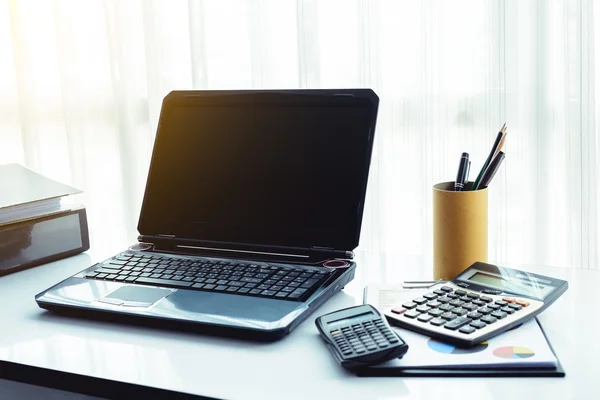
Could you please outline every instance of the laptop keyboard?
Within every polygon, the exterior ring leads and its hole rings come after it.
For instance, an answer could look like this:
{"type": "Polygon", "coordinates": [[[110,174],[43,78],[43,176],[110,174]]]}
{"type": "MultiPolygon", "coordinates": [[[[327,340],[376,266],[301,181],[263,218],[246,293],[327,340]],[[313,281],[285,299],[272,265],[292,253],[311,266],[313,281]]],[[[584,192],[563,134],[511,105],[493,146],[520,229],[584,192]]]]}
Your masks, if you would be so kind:
{"type": "Polygon", "coordinates": [[[128,254],[124,253],[104,262],[100,267],[85,275],[85,278],[149,285],[215,292],[220,292],[241,295],[274,298],[295,301],[303,301],[311,295],[329,275],[329,272],[311,270],[289,266],[284,267],[246,262],[175,258],[153,255],[128,254]]]}

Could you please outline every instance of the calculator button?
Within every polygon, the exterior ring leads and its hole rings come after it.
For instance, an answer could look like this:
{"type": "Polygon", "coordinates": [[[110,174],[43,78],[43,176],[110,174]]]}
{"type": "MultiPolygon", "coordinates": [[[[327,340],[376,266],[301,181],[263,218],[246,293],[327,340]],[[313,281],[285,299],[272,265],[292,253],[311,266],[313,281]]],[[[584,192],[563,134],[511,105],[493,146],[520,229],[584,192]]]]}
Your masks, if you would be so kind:
{"type": "Polygon", "coordinates": [[[381,342],[383,343],[378,343],[378,346],[382,348],[384,348],[388,346],[388,343],[386,342],[381,342]]]}
{"type": "Polygon", "coordinates": [[[515,310],[516,311],[518,311],[522,309],[522,306],[518,304],[510,304],[507,306],[515,310]]]}
{"type": "Polygon", "coordinates": [[[500,311],[496,311],[490,314],[491,316],[496,318],[499,319],[505,318],[508,315],[505,313],[500,311]]]}
{"type": "Polygon", "coordinates": [[[431,315],[425,314],[423,314],[416,318],[416,319],[422,322],[427,322],[433,318],[431,315]]]}
{"type": "Polygon", "coordinates": [[[428,293],[424,295],[423,296],[423,297],[429,300],[437,299],[438,295],[434,293],[428,293]]]}
{"type": "Polygon", "coordinates": [[[471,303],[467,303],[467,304],[462,305],[462,308],[467,309],[469,311],[473,311],[477,309],[479,307],[471,303]]]}
{"type": "Polygon", "coordinates": [[[445,312],[439,309],[433,309],[429,311],[429,315],[433,316],[434,317],[438,317],[444,313],[445,312]]]}
{"type": "Polygon", "coordinates": [[[487,324],[483,322],[479,321],[474,321],[469,325],[471,326],[478,329],[484,328],[487,324]]]}
{"type": "Polygon", "coordinates": [[[459,307],[466,303],[463,301],[457,299],[447,303],[455,307],[459,307]]]}
{"type": "Polygon", "coordinates": [[[377,348],[378,347],[375,344],[367,346],[367,350],[372,351],[372,350],[376,350],[377,348]]]}
{"type": "Polygon", "coordinates": [[[522,305],[520,306],[525,307],[529,306],[530,303],[529,302],[525,300],[518,299],[514,302],[518,305],[522,305]]]}
{"type": "Polygon", "coordinates": [[[459,289],[458,289],[454,291],[454,293],[460,296],[466,295],[467,293],[466,291],[459,289]]]}
{"type": "Polygon", "coordinates": [[[439,296],[444,296],[445,294],[445,292],[439,289],[435,290],[432,292],[436,294],[439,296]]]}
{"type": "Polygon", "coordinates": [[[453,293],[449,293],[445,296],[450,298],[452,299],[456,299],[460,297],[460,296],[453,293]]]}
{"type": "Polygon", "coordinates": [[[425,305],[420,305],[420,306],[416,308],[416,311],[423,313],[428,311],[432,308],[425,305]]]}
{"type": "Polygon", "coordinates": [[[493,310],[489,308],[485,307],[478,309],[478,312],[485,315],[489,314],[494,311],[493,310]]]}
{"type": "Polygon", "coordinates": [[[508,303],[505,301],[501,300],[497,300],[496,302],[495,300],[495,304],[496,304],[500,306],[506,306],[508,303]]]}
{"type": "Polygon", "coordinates": [[[513,303],[515,302],[515,298],[509,297],[503,297],[502,300],[508,303],[513,303]]]}
{"type": "Polygon", "coordinates": [[[442,303],[436,300],[432,300],[434,301],[429,301],[426,305],[432,308],[434,308],[438,307],[442,305],[442,303]]]}
{"type": "Polygon", "coordinates": [[[360,354],[365,352],[367,351],[366,348],[359,348],[361,349],[357,349],[356,352],[356,353],[360,354]]]}
{"type": "Polygon", "coordinates": [[[422,297],[418,298],[417,298],[412,301],[419,305],[426,303],[428,300],[422,297]]]}
{"type": "Polygon", "coordinates": [[[451,312],[460,316],[467,314],[468,311],[461,307],[456,307],[458,308],[454,308],[451,312]]]}
{"type": "Polygon", "coordinates": [[[397,314],[401,314],[407,311],[407,309],[403,307],[396,307],[392,309],[391,312],[397,314]]]}
{"type": "Polygon", "coordinates": [[[474,293],[468,293],[467,296],[472,299],[478,299],[480,296],[478,294],[474,293]]]}
{"type": "Polygon", "coordinates": [[[450,311],[455,307],[449,304],[443,304],[443,305],[439,307],[439,309],[445,312],[450,311]]]}
{"type": "Polygon", "coordinates": [[[441,303],[447,303],[452,300],[452,299],[446,296],[442,297],[439,297],[439,298],[435,300],[441,303]]]}
{"type": "Polygon", "coordinates": [[[497,310],[501,308],[501,306],[496,304],[489,304],[488,303],[487,308],[494,310],[497,310]]]}
{"type": "Polygon", "coordinates": [[[458,316],[457,315],[450,312],[443,313],[440,317],[445,320],[449,321],[454,319],[458,316]]]}
{"type": "Polygon", "coordinates": [[[482,317],[483,315],[483,314],[476,312],[478,311],[474,311],[469,313],[468,312],[467,317],[468,317],[472,319],[478,319],[482,317]]]}
{"type": "Polygon", "coordinates": [[[480,321],[482,321],[488,324],[491,324],[497,321],[497,319],[493,317],[489,316],[485,316],[481,318],[480,321]]]}
{"type": "Polygon", "coordinates": [[[398,341],[397,337],[391,337],[388,339],[390,343],[397,343],[399,340],[398,341]]]}
{"type": "Polygon", "coordinates": [[[440,318],[435,318],[430,321],[430,322],[432,325],[437,326],[443,325],[446,321],[440,318]]]}
{"type": "Polygon", "coordinates": [[[472,304],[476,305],[480,307],[486,304],[484,303],[486,302],[484,302],[480,300],[474,300],[473,299],[472,304]]]}
{"type": "Polygon", "coordinates": [[[472,299],[465,295],[460,297],[459,296],[459,300],[460,300],[466,303],[466,302],[470,302],[472,299]]]}
{"type": "Polygon", "coordinates": [[[470,326],[465,326],[460,329],[459,328],[459,332],[463,333],[468,334],[472,333],[476,331],[476,329],[470,326]]]}
{"type": "Polygon", "coordinates": [[[411,301],[403,304],[402,303],[402,307],[406,308],[407,309],[411,309],[416,307],[417,305],[418,304],[411,301]]]}
{"type": "Polygon", "coordinates": [[[439,289],[441,290],[448,293],[452,292],[453,290],[452,288],[447,286],[444,286],[439,289]]]}
{"type": "Polygon", "coordinates": [[[414,310],[410,310],[406,312],[403,315],[408,318],[415,318],[419,316],[420,314],[420,313],[414,310]]]}
{"type": "Polygon", "coordinates": [[[470,323],[472,321],[468,318],[464,317],[459,317],[455,319],[447,322],[444,326],[446,329],[455,330],[465,325],[470,323]]]}
{"type": "Polygon", "coordinates": [[[504,312],[508,314],[512,314],[516,311],[515,310],[507,306],[500,308],[500,311],[504,312]]]}
{"type": "Polygon", "coordinates": [[[486,303],[492,302],[493,300],[492,298],[485,296],[481,296],[480,299],[481,300],[485,302],[486,303]]]}

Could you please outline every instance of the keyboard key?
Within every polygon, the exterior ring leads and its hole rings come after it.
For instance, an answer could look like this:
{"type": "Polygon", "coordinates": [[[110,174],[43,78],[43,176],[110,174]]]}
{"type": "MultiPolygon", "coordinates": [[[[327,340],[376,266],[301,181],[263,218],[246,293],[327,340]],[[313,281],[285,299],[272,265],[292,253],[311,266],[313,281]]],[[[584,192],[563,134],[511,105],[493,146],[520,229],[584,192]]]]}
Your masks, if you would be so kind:
{"type": "Polygon", "coordinates": [[[463,304],[462,307],[463,308],[469,311],[473,311],[479,308],[479,307],[471,303],[466,303],[468,304],[463,304]]]}
{"type": "Polygon", "coordinates": [[[505,301],[501,300],[497,300],[496,302],[495,300],[495,304],[501,306],[506,306],[508,303],[505,301]]]}
{"type": "Polygon", "coordinates": [[[432,292],[436,294],[439,296],[445,296],[445,292],[439,289],[435,290],[432,292]]]}
{"type": "Polygon", "coordinates": [[[426,314],[422,314],[418,316],[417,319],[418,320],[422,322],[426,322],[430,321],[433,317],[430,315],[426,314]]]}
{"type": "Polygon", "coordinates": [[[216,291],[225,291],[227,288],[227,286],[225,285],[217,285],[215,288],[216,291]]]}
{"type": "Polygon", "coordinates": [[[105,273],[101,273],[97,275],[96,278],[97,279],[104,279],[109,275],[105,273]]]}
{"type": "Polygon", "coordinates": [[[459,289],[458,289],[454,291],[455,294],[461,296],[463,296],[467,294],[467,292],[463,290],[459,289]]]}
{"type": "Polygon", "coordinates": [[[189,282],[173,281],[172,280],[158,279],[145,277],[141,277],[136,280],[136,283],[139,283],[159,286],[174,287],[182,288],[191,287],[193,283],[189,282]]]}
{"type": "Polygon", "coordinates": [[[451,306],[458,307],[459,307],[466,303],[465,302],[457,299],[447,303],[450,304],[451,306]]]}
{"type": "Polygon", "coordinates": [[[407,302],[403,304],[402,303],[402,307],[406,308],[407,309],[411,309],[417,307],[417,303],[410,301],[411,302],[407,302]]]}
{"type": "Polygon", "coordinates": [[[442,305],[442,303],[436,300],[432,300],[434,301],[429,301],[426,305],[432,308],[436,308],[442,305]]]}
{"type": "Polygon", "coordinates": [[[478,307],[484,306],[485,304],[486,303],[480,300],[474,300],[473,299],[472,304],[479,306],[478,307]]]}
{"type": "Polygon", "coordinates": [[[476,331],[476,329],[470,326],[465,326],[461,328],[460,327],[459,332],[463,333],[468,334],[472,333],[476,331]]]}
{"type": "Polygon", "coordinates": [[[403,314],[405,317],[413,319],[419,316],[420,314],[420,313],[414,310],[409,310],[403,314]]]}
{"type": "Polygon", "coordinates": [[[518,304],[510,304],[507,306],[513,309],[513,310],[518,311],[522,309],[522,306],[518,304]]]}
{"type": "Polygon", "coordinates": [[[484,328],[487,324],[483,322],[479,321],[474,321],[469,325],[471,326],[478,329],[484,328]]]}
{"type": "Polygon", "coordinates": [[[489,297],[485,296],[481,296],[480,299],[480,300],[486,302],[484,303],[489,303],[493,301],[493,299],[489,297]]]}
{"type": "Polygon", "coordinates": [[[459,316],[463,316],[463,315],[467,314],[468,311],[461,307],[457,307],[450,311],[453,313],[459,316]]]}
{"type": "Polygon", "coordinates": [[[443,325],[446,321],[440,318],[432,318],[434,319],[430,320],[430,324],[434,325],[435,326],[439,326],[443,325]]]}
{"type": "Polygon", "coordinates": [[[437,299],[438,295],[434,293],[426,293],[428,294],[424,294],[423,297],[429,300],[437,299]]]}
{"type": "Polygon", "coordinates": [[[457,318],[457,315],[450,312],[446,312],[440,316],[441,318],[447,321],[453,320],[453,319],[457,318]]]}
{"type": "Polygon", "coordinates": [[[453,289],[452,288],[447,286],[444,286],[439,289],[441,290],[448,293],[453,292],[453,289]]]}
{"type": "Polygon", "coordinates": [[[441,303],[449,303],[447,302],[452,301],[452,299],[446,296],[442,297],[439,297],[439,298],[435,300],[441,303]]]}
{"type": "Polygon", "coordinates": [[[455,308],[455,307],[449,304],[443,304],[443,305],[439,307],[439,309],[445,312],[450,311],[455,308]]]}
{"type": "Polygon", "coordinates": [[[528,301],[520,299],[518,299],[514,302],[518,305],[522,305],[520,306],[525,307],[529,306],[530,303],[528,301]]]}
{"type": "Polygon", "coordinates": [[[422,297],[420,297],[415,299],[414,298],[413,302],[419,305],[425,304],[428,300],[422,297]]]}
{"type": "Polygon", "coordinates": [[[501,311],[496,311],[492,313],[489,315],[498,319],[506,318],[507,314],[501,311]]]}
{"type": "Polygon", "coordinates": [[[449,321],[443,326],[447,329],[451,330],[455,330],[461,327],[470,323],[472,321],[468,318],[464,317],[459,317],[457,318],[449,321]]]}
{"type": "Polygon", "coordinates": [[[438,317],[442,315],[445,312],[439,309],[433,309],[428,312],[428,313],[434,317],[438,317]]]}
{"type": "Polygon", "coordinates": [[[479,294],[473,293],[467,293],[467,296],[472,299],[478,299],[480,297],[479,294]]]}
{"type": "Polygon", "coordinates": [[[516,311],[512,308],[507,306],[503,307],[499,310],[509,315],[514,313],[516,311]]]}
{"type": "Polygon", "coordinates": [[[192,289],[193,288],[199,289],[204,287],[206,285],[202,283],[195,283],[192,285],[192,289]]]}
{"type": "Polygon", "coordinates": [[[498,320],[494,317],[488,316],[484,316],[479,320],[485,322],[487,324],[491,324],[497,321],[498,320]]]}
{"type": "Polygon", "coordinates": [[[483,315],[483,314],[476,312],[470,312],[472,313],[468,313],[467,316],[468,317],[472,319],[478,319],[482,317],[483,315]]]}
{"type": "Polygon", "coordinates": [[[488,303],[487,308],[494,310],[497,310],[501,308],[501,306],[496,304],[489,304],[488,303]]]}
{"type": "Polygon", "coordinates": [[[460,296],[457,295],[453,293],[449,293],[445,296],[452,299],[456,299],[460,297],[460,296]]]}
{"type": "Polygon", "coordinates": [[[429,312],[428,311],[432,308],[425,305],[421,305],[417,307],[416,310],[417,311],[421,313],[429,312]]]}
{"type": "Polygon", "coordinates": [[[486,307],[485,307],[478,309],[477,312],[482,314],[487,315],[494,311],[493,310],[486,307]]]}

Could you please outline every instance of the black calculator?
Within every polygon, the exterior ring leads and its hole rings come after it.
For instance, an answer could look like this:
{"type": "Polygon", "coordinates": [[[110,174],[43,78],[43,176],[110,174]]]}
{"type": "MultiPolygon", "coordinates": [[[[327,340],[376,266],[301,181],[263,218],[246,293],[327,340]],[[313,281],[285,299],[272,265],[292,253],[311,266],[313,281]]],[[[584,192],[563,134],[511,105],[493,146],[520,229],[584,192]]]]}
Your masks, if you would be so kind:
{"type": "Polygon", "coordinates": [[[320,316],[315,322],[321,335],[336,359],[344,368],[355,369],[402,357],[408,351],[408,345],[390,327],[379,311],[370,305],[361,305],[340,310],[320,316]]]}
{"type": "Polygon", "coordinates": [[[548,307],[568,289],[568,283],[562,280],[518,270],[477,262],[472,265],[452,281],[437,285],[418,295],[412,295],[394,306],[381,310],[392,324],[430,336],[437,338],[449,343],[465,347],[470,347],[508,330],[534,317],[548,307]]]}

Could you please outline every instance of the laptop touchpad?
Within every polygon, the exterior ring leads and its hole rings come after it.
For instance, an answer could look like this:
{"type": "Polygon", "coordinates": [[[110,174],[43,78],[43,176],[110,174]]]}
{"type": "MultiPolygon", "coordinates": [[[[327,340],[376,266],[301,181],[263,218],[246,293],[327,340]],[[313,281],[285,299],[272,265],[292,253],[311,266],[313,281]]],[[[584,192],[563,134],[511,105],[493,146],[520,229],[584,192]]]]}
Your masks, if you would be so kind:
{"type": "Polygon", "coordinates": [[[102,298],[97,300],[100,302],[128,307],[148,307],[165,297],[173,293],[173,290],[162,288],[149,287],[128,285],[121,287],[102,298]]]}

